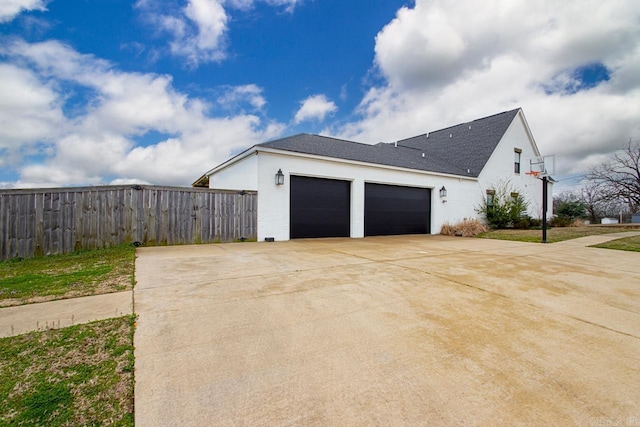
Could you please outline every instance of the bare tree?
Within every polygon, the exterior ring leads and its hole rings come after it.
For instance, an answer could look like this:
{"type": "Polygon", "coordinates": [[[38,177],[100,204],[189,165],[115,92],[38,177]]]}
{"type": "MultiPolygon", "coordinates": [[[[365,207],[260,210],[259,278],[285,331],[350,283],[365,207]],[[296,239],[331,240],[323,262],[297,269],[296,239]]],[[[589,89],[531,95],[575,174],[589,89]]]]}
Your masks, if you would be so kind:
{"type": "Polygon", "coordinates": [[[632,212],[636,212],[640,206],[640,142],[633,143],[630,139],[626,147],[612,156],[609,161],[593,168],[587,176],[587,178],[601,193],[600,197],[604,200],[610,202],[623,201],[632,212]]]}
{"type": "Polygon", "coordinates": [[[581,199],[584,203],[586,207],[589,220],[592,224],[598,223],[602,217],[606,216],[607,206],[607,200],[603,193],[602,189],[597,183],[589,181],[581,188],[581,199]]]}

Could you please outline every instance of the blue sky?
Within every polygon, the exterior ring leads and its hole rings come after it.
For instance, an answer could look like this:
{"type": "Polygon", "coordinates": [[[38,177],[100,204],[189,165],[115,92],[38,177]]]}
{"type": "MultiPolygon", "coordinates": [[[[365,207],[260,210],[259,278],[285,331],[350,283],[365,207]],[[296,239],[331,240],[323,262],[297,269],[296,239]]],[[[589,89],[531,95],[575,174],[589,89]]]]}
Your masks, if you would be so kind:
{"type": "MultiPolygon", "coordinates": [[[[322,93],[344,106],[345,111],[353,110],[363,95],[362,81],[373,63],[375,36],[407,1],[382,0],[314,1],[299,5],[288,13],[286,7],[257,2],[248,10],[229,9],[230,18],[224,40],[226,47],[225,60],[186,65],[183,59],[165,55],[166,44],[170,39],[167,34],[161,34],[153,23],[147,22],[141,7],[134,8],[129,0],[84,0],[71,4],[61,1],[47,3],[47,12],[30,14],[7,25],[6,34],[19,34],[31,41],[58,40],[68,43],[77,51],[110,60],[122,71],[168,74],[172,76],[174,89],[202,98],[216,97],[221,87],[254,84],[263,88],[263,95],[269,100],[264,112],[277,120],[287,123],[299,107],[299,100],[316,93],[322,93]],[[26,30],[26,26],[33,26],[31,18],[46,20],[47,31],[26,30]]],[[[186,2],[166,2],[178,15],[186,2]]],[[[314,125],[300,125],[300,131],[314,131],[314,125]]]]}
{"type": "Polygon", "coordinates": [[[137,0],[88,0],[69,2],[58,0],[15,0],[0,6],[0,187],[88,185],[136,182],[187,186],[198,176],[240,150],[263,141],[302,132],[318,133],[369,143],[396,140],[522,106],[541,152],[557,155],[558,178],[572,182],[640,132],[640,4],[631,0],[604,4],[591,0],[557,1],[489,0],[479,9],[473,0],[446,1],[416,0],[137,0]]]}

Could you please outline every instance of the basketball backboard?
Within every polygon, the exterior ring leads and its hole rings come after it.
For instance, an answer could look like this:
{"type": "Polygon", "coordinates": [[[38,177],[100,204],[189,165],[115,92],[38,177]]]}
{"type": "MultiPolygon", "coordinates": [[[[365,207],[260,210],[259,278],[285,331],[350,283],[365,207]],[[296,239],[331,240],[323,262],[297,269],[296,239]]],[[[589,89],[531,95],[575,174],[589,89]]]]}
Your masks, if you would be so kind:
{"type": "Polygon", "coordinates": [[[529,172],[535,173],[535,176],[541,177],[550,176],[555,174],[555,155],[550,155],[548,156],[544,156],[536,157],[529,159],[529,172]]]}

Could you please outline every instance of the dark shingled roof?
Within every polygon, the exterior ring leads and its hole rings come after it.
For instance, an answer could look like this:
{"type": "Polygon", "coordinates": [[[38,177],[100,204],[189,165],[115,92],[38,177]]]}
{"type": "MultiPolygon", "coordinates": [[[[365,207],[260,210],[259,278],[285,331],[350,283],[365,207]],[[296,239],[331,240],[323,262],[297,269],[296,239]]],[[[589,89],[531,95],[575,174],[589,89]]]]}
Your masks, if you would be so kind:
{"type": "Polygon", "coordinates": [[[477,177],[500,141],[519,110],[513,110],[399,141],[396,147],[394,143],[381,143],[374,145],[365,144],[316,135],[300,134],[260,144],[256,146],[292,152],[336,158],[375,164],[472,177],[477,177]]]}

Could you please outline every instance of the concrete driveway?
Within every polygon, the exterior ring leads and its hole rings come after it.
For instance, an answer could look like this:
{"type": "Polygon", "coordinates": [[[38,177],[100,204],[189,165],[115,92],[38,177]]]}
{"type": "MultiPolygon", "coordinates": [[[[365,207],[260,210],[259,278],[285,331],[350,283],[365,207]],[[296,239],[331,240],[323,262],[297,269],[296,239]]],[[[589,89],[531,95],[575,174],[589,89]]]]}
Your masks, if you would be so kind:
{"type": "Polygon", "coordinates": [[[136,425],[457,425],[640,425],[640,254],[584,247],[594,242],[612,239],[600,236],[549,245],[437,236],[406,236],[357,239],[332,239],[152,248],[140,248],[136,265],[135,310],[139,317],[135,338],[136,425]]]}

